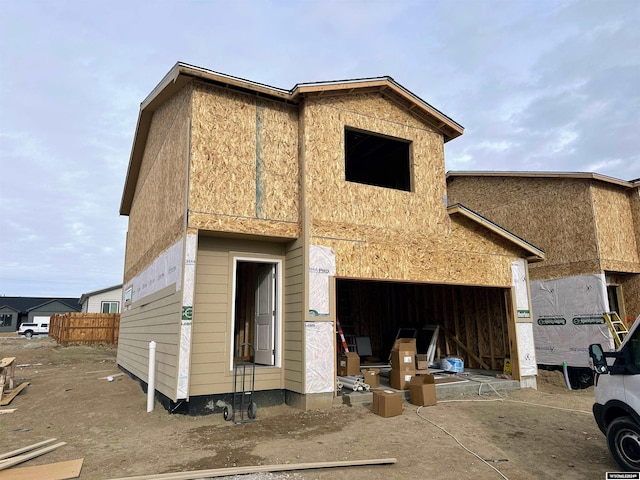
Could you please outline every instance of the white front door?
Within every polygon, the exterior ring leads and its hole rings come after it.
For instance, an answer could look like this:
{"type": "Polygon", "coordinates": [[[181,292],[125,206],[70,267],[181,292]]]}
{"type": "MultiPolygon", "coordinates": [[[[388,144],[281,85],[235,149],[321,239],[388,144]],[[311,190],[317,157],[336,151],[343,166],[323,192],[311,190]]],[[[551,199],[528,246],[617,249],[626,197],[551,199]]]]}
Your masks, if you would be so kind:
{"type": "Polygon", "coordinates": [[[255,362],[258,364],[271,366],[275,364],[275,307],[276,277],[275,264],[262,264],[258,267],[256,287],[255,316],[256,333],[255,362]]]}

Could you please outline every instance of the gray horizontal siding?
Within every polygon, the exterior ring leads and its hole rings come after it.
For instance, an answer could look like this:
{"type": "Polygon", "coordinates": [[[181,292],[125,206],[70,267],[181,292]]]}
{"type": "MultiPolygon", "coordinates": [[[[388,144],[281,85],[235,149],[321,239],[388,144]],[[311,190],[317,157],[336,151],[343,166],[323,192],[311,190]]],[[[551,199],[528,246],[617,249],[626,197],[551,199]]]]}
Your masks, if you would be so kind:
{"type": "Polygon", "coordinates": [[[130,309],[121,314],[121,318],[117,359],[118,364],[144,381],[148,382],[148,353],[150,341],[156,341],[156,389],[169,398],[175,401],[177,394],[177,369],[180,334],[180,324],[182,301],[182,291],[176,292],[174,284],[162,290],[142,299],[131,305],[130,309]]]}

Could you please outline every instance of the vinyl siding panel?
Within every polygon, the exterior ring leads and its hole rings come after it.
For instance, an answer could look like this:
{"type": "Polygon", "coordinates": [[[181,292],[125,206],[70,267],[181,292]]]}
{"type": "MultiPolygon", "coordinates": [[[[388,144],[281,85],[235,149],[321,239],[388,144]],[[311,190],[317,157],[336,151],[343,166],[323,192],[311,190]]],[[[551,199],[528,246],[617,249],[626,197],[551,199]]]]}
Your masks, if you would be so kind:
{"type": "Polygon", "coordinates": [[[305,380],[304,375],[303,355],[304,337],[303,333],[304,315],[304,246],[302,241],[298,240],[288,246],[286,254],[285,283],[285,320],[284,329],[285,339],[284,343],[285,389],[300,393],[304,393],[305,380]]]}
{"type": "MultiPolygon", "coordinates": [[[[233,367],[231,359],[233,272],[233,256],[264,258],[271,258],[275,261],[282,260],[283,244],[277,243],[200,236],[197,259],[192,335],[190,378],[190,396],[229,393],[233,391],[233,367]]],[[[255,390],[283,389],[283,369],[276,367],[256,367],[255,390]]]]}
{"type": "Polygon", "coordinates": [[[122,287],[117,289],[113,290],[99,294],[90,296],[87,300],[85,305],[83,305],[83,311],[90,313],[102,313],[102,302],[118,302],[119,308],[118,313],[120,313],[122,305],[122,287]]]}
{"type": "Polygon", "coordinates": [[[121,318],[117,362],[120,366],[146,382],[148,381],[148,343],[153,340],[157,343],[156,352],[156,389],[169,398],[175,401],[177,394],[177,369],[180,334],[180,324],[182,300],[182,291],[175,291],[176,286],[172,285],[133,304],[129,310],[122,313],[121,318]]]}

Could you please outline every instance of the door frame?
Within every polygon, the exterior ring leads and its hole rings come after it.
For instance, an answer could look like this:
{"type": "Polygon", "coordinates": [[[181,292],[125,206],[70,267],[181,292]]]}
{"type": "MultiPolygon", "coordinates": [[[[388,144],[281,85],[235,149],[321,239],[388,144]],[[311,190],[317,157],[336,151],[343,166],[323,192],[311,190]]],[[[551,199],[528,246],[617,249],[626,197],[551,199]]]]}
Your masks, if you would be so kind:
{"type": "Polygon", "coordinates": [[[232,265],[231,290],[230,319],[228,339],[230,345],[229,354],[229,371],[233,372],[234,364],[234,356],[236,348],[234,330],[235,329],[236,311],[235,306],[236,302],[237,266],[239,262],[258,263],[262,263],[275,265],[275,293],[274,344],[275,354],[274,365],[256,365],[256,368],[262,369],[271,368],[282,368],[283,349],[284,345],[283,338],[284,329],[282,312],[283,302],[283,259],[278,257],[242,255],[232,255],[231,259],[232,265]]]}

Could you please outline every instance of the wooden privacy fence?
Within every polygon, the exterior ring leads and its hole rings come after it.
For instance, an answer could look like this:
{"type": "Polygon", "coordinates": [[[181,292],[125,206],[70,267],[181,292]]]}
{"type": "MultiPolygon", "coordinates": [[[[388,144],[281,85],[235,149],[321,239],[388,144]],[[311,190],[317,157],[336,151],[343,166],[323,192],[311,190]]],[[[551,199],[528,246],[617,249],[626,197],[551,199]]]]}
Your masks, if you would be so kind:
{"type": "Polygon", "coordinates": [[[120,318],[120,314],[86,313],[72,312],[74,313],[56,314],[50,317],[49,336],[53,337],[60,345],[80,344],[117,344],[119,331],[120,318]]]}

